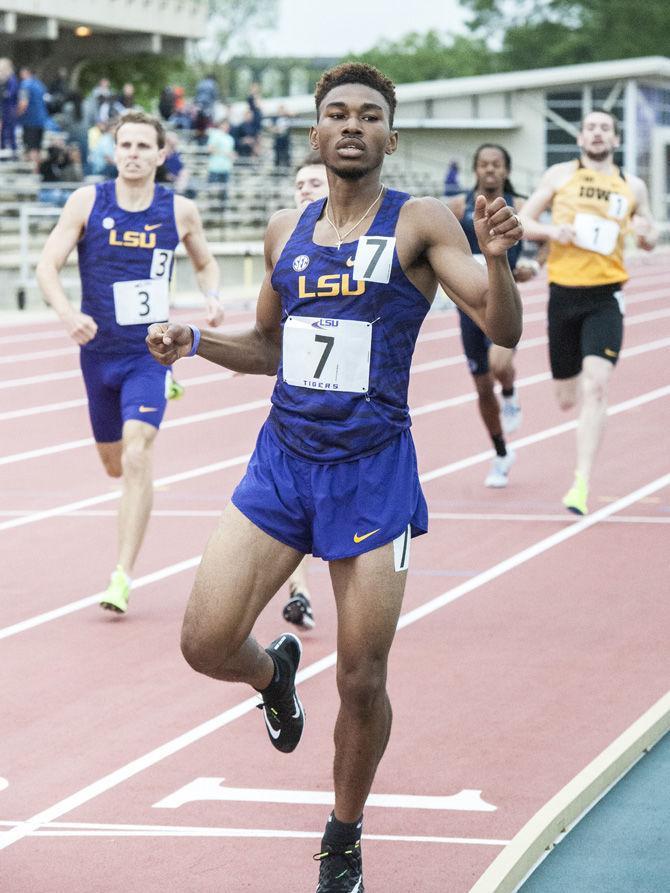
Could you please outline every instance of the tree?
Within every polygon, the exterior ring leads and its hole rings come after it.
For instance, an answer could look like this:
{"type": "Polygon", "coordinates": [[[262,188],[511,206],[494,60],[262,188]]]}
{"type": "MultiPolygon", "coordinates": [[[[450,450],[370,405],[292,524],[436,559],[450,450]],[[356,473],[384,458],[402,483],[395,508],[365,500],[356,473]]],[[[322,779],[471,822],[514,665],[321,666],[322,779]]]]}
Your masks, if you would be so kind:
{"type": "Polygon", "coordinates": [[[666,55],[670,44],[670,18],[667,13],[667,0],[649,0],[636,4],[626,0],[528,0],[524,3],[511,4],[505,0],[462,0],[475,14],[469,25],[474,34],[495,41],[501,46],[499,63],[502,70],[509,70],[654,55],[666,55]]]}
{"type": "Polygon", "coordinates": [[[346,57],[376,66],[397,83],[405,83],[459,76],[465,76],[489,73],[495,70],[495,53],[488,48],[484,39],[475,37],[455,36],[444,42],[437,31],[431,30],[424,34],[410,33],[396,41],[384,41],[362,54],[346,57]]]}
{"type": "Polygon", "coordinates": [[[277,0],[208,0],[208,36],[198,44],[193,53],[193,61],[202,66],[220,65],[226,61],[233,52],[243,52],[248,48],[245,40],[251,30],[271,29],[277,20],[278,10],[277,0]]]}

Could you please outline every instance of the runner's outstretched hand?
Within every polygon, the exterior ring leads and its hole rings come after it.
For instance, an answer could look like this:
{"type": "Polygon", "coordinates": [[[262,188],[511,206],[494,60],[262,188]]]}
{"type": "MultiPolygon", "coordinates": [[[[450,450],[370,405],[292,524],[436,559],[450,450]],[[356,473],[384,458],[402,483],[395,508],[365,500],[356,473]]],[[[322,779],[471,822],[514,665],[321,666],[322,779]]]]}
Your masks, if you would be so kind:
{"type": "Polygon", "coordinates": [[[150,325],[145,341],[150,352],[154,358],[164,365],[171,365],[180,358],[189,355],[193,342],[193,332],[189,326],[172,323],[160,323],[150,325]]]}
{"type": "Polygon", "coordinates": [[[476,197],[473,216],[473,220],[479,245],[485,256],[502,256],[523,237],[523,229],[513,208],[506,204],[503,197],[498,197],[489,203],[483,194],[476,197]]]}

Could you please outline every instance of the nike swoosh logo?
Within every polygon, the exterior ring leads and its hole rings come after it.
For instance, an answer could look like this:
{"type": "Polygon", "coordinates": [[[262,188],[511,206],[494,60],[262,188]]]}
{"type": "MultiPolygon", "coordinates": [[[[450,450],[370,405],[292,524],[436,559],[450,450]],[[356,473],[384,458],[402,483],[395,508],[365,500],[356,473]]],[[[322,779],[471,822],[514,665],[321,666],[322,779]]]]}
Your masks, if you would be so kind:
{"type": "Polygon", "coordinates": [[[611,349],[605,347],[604,351],[605,355],[609,357],[615,357],[617,356],[617,352],[611,349]]]}
{"type": "Polygon", "coordinates": [[[159,224],[149,225],[145,225],[144,227],[145,231],[151,231],[161,227],[162,225],[160,222],[159,224]]]}
{"type": "Polygon", "coordinates": [[[140,405],[139,409],[140,413],[147,413],[154,412],[158,411],[157,408],[145,406],[146,405],[140,405]]]}
{"type": "Polygon", "coordinates": [[[301,714],[301,708],[296,695],[294,695],[294,700],[295,708],[296,712],[294,713],[292,718],[299,718],[301,714]]]}
{"type": "Polygon", "coordinates": [[[369,532],[359,536],[358,533],[355,533],[353,538],[354,542],[358,544],[381,530],[381,528],[377,529],[369,532]]]}
{"type": "Polygon", "coordinates": [[[266,711],[264,707],[263,714],[264,720],[269,733],[274,740],[278,739],[281,733],[281,729],[275,730],[268,719],[266,711]]]}
{"type": "Polygon", "coordinates": [[[348,258],[346,261],[346,265],[349,267],[353,267],[355,262],[354,259],[355,258],[348,258]]]}

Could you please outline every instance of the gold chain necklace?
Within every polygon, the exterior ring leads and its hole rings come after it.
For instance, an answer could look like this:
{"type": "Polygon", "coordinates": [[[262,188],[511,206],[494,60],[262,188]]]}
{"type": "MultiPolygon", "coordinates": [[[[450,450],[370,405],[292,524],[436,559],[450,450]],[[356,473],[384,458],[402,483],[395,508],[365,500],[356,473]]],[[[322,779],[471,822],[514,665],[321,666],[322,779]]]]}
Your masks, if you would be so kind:
{"type": "Polygon", "coordinates": [[[337,249],[339,250],[346,237],[358,227],[367,216],[381,197],[385,187],[382,182],[379,194],[368,208],[360,219],[346,232],[341,236],[337,228],[328,213],[328,202],[326,208],[325,215],[328,222],[334,230],[337,237],[337,249]]]}

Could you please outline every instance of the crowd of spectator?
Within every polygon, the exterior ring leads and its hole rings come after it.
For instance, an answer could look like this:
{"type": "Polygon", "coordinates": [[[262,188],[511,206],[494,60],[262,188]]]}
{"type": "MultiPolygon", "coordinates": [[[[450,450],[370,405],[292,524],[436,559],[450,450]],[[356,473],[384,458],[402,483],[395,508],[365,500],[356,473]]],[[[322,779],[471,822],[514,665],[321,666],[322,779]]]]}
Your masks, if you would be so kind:
{"type": "MultiPolygon", "coordinates": [[[[115,176],[113,127],[125,111],[138,107],[133,84],[128,82],[115,89],[108,78],[103,77],[85,97],[73,86],[66,69],[60,69],[55,77],[45,84],[30,67],[22,66],[16,74],[12,60],[0,57],[0,158],[18,158],[17,130],[21,132],[21,145],[25,156],[44,184],[40,194],[41,200],[61,205],[67,197],[67,188],[59,189],[58,183],[76,184],[88,176],[107,179],[115,176]],[[45,148],[45,134],[51,134],[45,148]]],[[[180,153],[180,140],[186,139],[201,147],[207,153],[207,178],[225,203],[227,186],[236,160],[252,164],[267,153],[270,141],[275,167],[288,168],[291,163],[291,114],[285,106],[280,106],[276,115],[268,117],[263,115],[259,85],[252,84],[241,114],[224,101],[215,74],[207,74],[198,83],[191,98],[181,86],[165,86],[157,100],[157,111],[167,127],[166,162],[159,170],[158,180],[193,198],[200,184],[194,183],[180,153]]]]}

